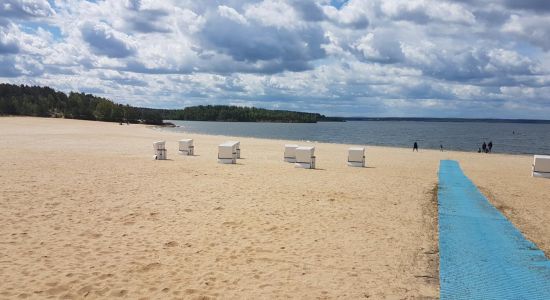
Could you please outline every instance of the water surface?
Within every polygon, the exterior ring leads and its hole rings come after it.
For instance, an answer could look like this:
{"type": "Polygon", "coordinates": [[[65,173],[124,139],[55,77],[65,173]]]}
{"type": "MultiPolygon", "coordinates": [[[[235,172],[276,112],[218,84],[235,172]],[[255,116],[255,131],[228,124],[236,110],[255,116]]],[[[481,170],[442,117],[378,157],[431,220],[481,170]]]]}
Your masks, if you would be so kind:
{"type": "Polygon", "coordinates": [[[165,130],[215,135],[222,135],[276,139],[367,145],[374,145],[398,147],[411,147],[416,140],[421,148],[439,149],[441,144],[446,150],[471,151],[477,151],[483,142],[493,141],[493,152],[498,153],[527,154],[550,154],[550,124],[498,123],[464,122],[432,122],[410,121],[359,121],[337,122],[322,122],[309,124],[281,123],[214,122],[186,121],[169,121],[179,126],[174,128],[165,128],[165,130]]]}

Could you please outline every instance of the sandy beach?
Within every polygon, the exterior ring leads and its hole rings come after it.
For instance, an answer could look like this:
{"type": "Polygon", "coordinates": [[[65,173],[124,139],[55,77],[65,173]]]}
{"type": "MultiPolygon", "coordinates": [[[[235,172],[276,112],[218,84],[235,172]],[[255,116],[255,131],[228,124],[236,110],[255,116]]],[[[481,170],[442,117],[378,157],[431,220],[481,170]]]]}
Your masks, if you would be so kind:
{"type": "Polygon", "coordinates": [[[260,299],[287,298],[310,299],[431,299],[439,297],[436,192],[438,167],[441,159],[458,159],[464,171],[497,208],[548,255],[550,251],[550,180],[531,177],[532,156],[470,153],[447,151],[425,150],[415,153],[408,149],[367,146],[367,168],[351,168],[346,165],[347,145],[298,142],[316,146],[317,170],[298,169],[283,160],[283,147],[288,141],[172,133],[145,126],[73,120],[18,117],[0,117],[0,298],[61,298],[66,299],[122,297],[132,299],[260,299]],[[217,145],[226,140],[240,140],[242,159],[235,165],[217,164],[217,145]],[[177,155],[177,139],[194,138],[196,157],[177,155]],[[167,140],[168,161],[153,161],[152,141],[167,140]]]}

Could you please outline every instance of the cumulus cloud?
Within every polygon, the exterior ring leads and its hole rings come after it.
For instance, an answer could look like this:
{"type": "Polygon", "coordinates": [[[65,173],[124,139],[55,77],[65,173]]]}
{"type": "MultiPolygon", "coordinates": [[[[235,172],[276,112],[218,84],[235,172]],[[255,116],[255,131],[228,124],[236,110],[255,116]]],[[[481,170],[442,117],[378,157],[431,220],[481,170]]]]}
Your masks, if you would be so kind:
{"type": "Polygon", "coordinates": [[[22,57],[12,56],[0,56],[0,77],[10,77],[29,76],[33,77],[42,75],[44,68],[40,62],[35,59],[23,59],[22,57]]]}
{"type": "Polygon", "coordinates": [[[396,20],[405,20],[418,23],[426,23],[431,21],[452,22],[468,24],[473,24],[475,21],[475,16],[465,7],[458,4],[440,1],[422,0],[395,0],[393,1],[383,1],[380,7],[381,11],[387,16],[396,20]]]}
{"type": "Polygon", "coordinates": [[[18,53],[20,50],[19,42],[15,35],[11,33],[8,27],[3,27],[5,28],[0,28],[0,55],[2,55],[18,53]]]}
{"type": "Polygon", "coordinates": [[[107,25],[103,23],[94,24],[86,23],[81,28],[82,36],[85,42],[86,42],[90,45],[93,52],[100,55],[105,55],[112,58],[122,58],[127,57],[135,53],[135,51],[128,41],[129,38],[115,31],[107,25]]]}
{"type": "Polygon", "coordinates": [[[500,0],[481,1],[465,0],[267,0],[189,1],[117,0],[87,1],[5,0],[0,3],[0,81],[48,85],[64,90],[92,91],[119,102],[152,107],[178,107],[201,104],[223,104],[252,105],[270,108],[305,110],[338,115],[440,115],[467,116],[471,113],[521,117],[521,109],[535,102],[538,110],[529,112],[533,118],[550,115],[550,32],[546,25],[550,22],[547,1],[532,0],[522,1],[500,0]]]}
{"type": "Polygon", "coordinates": [[[401,47],[400,42],[394,39],[390,32],[378,31],[375,33],[371,32],[359,39],[353,46],[362,56],[365,60],[370,61],[384,63],[394,63],[402,61],[404,57],[401,47]]]}
{"type": "Polygon", "coordinates": [[[502,30],[506,33],[516,35],[540,47],[546,51],[550,50],[550,27],[546,26],[550,21],[550,16],[546,15],[540,16],[522,16],[514,14],[510,18],[507,23],[503,26],[502,30]]]}
{"type": "Polygon", "coordinates": [[[524,0],[520,1],[508,0],[504,0],[505,3],[508,7],[516,9],[524,9],[531,10],[537,12],[546,11],[550,11],[550,4],[548,1],[544,0],[524,0]]]}
{"type": "Polygon", "coordinates": [[[268,18],[262,17],[273,7],[276,16],[284,10],[279,4],[264,1],[261,5],[248,7],[246,11],[246,18],[234,9],[226,6],[219,6],[217,13],[221,18],[211,17],[205,22],[198,38],[202,48],[217,53],[228,56],[238,63],[247,62],[246,67],[239,64],[233,65],[244,71],[251,71],[271,73],[287,70],[296,71],[309,70],[311,61],[323,58],[325,53],[321,46],[325,41],[324,31],[319,27],[306,24],[296,28],[288,27],[294,23],[292,15],[290,20],[278,18],[268,18]]]}
{"type": "Polygon", "coordinates": [[[0,56],[0,77],[17,77],[23,75],[23,71],[16,67],[16,63],[13,57],[4,56],[0,56]]]}
{"type": "Polygon", "coordinates": [[[21,19],[41,17],[47,17],[55,14],[54,10],[46,0],[3,0],[0,4],[0,17],[6,17],[12,19],[21,19]]]}
{"type": "Polygon", "coordinates": [[[141,33],[162,32],[169,32],[171,29],[164,23],[167,21],[166,18],[169,14],[167,11],[160,9],[139,9],[128,13],[126,17],[127,28],[132,31],[136,31],[141,33]]]}
{"type": "Polygon", "coordinates": [[[324,13],[322,9],[315,1],[309,0],[294,0],[290,2],[294,8],[301,16],[303,20],[308,21],[321,21],[326,19],[326,15],[324,13]]]}
{"type": "Polygon", "coordinates": [[[245,17],[240,14],[233,8],[224,5],[220,5],[219,7],[218,5],[218,13],[220,16],[228,19],[241,24],[246,24],[248,23],[245,17]]]}
{"type": "Polygon", "coordinates": [[[346,27],[350,27],[356,29],[363,29],[369,26],[368,13],[368,9],[373,10],[373,7],[367,3],[363,1],[351,0],[353,1],[346,2],[339,8],[332,6],[324,6],[324,12],[329,19],[336,24],[346,27]]]}

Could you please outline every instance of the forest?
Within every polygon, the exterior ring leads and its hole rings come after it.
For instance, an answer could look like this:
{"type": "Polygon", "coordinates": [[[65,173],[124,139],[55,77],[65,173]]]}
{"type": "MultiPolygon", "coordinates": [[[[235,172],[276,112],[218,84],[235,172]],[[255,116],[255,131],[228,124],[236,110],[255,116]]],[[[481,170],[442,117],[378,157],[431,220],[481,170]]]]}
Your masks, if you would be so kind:
{"type": "Polygon", "coordinates": [[[44,117],[52,117],[103,121],[118,122],[141,123],[158,125],[163,124],[162,114],[156,110],[129,106],[115,103],[111,100],[89,94],[72,92],[68,95],[48,87],[4,84],[0,84],[0,115],[18,115],[44,117]]]}
{"type": "Polygon", "coordinates": [[[298,123],[313,123],[326,119],[326,117],[320,114],[299,112],[279,110],[270,110],[258,108],[216,105],[209,105],[205,106],[200,106],[186,107],[185,109],[176,112],[172,119],[177,120],[208,121],[252,122],[275,122],[298,123]]]}
{"type": "Polygon", "coordinates": [[[90,94],[71,92],[68,95],[48,87],[6,84],[2,83],[0,87],[0,115],[16,115],[78,119],[117,122],[139,123],[159,125],[163,124],[164,120],[218,121],[245,122],[276,122],[299,123],[314,123],[320,121],[342,121],[338,118],[331,118],[320,114],[278,110],[271,110],[258,108],[218,105],[194,106],[181,109],[159,109],[135,107],[128,105],[118,104],[108,99],[90,94]]]}

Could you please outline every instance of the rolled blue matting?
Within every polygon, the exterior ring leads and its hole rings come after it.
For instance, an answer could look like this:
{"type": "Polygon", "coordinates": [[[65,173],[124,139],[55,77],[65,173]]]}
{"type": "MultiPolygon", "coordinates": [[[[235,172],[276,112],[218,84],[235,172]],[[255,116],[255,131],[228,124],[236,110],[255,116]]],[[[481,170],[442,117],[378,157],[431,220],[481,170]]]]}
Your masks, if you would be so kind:
{"type": "Polygon", "coordinates": [[[438,195],[439,211],[440,292],[440,299],[550,299],[550,262],[536,245],[529,241],[483,196],[477,188],[464,174],[456,161],[444,160],[440,162],[438,195]]]}

